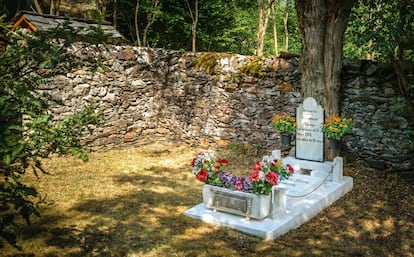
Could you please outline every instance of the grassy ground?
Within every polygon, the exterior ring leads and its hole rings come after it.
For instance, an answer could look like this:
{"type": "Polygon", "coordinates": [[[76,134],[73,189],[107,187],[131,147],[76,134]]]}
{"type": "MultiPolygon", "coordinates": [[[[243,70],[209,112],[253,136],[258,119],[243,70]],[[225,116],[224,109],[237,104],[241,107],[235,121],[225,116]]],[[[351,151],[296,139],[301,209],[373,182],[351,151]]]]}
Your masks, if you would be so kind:
{"type": "MultiPolygon", "coordinates": [[[[183,212],[201,202],[201,182],[197,181],[191,173],[190,161],[201,149],[171,143],[146,145],[138,148],[123,149],[91,154],[88,164],[71,157],[47,159],[44,163],[51,175],[42,175],[39,180],[30,174],[24,181],[37,186],[44,199],[40,206],[42,217],[34,220],[30,227],[24,226],[19,238],[24,250],[19,251],[8,246],[0,251],[0,256],[42,256],[46,257],[65,256],[214,256],[414,256],[414,186],[412,182],[402,180],[396,177],[366,170],[355,164],[346,163],[345,174],[354,177],[354,189],[338,201],[307,223],[273,241],[266,242],[233,230],[212,225],[184,216],[183,212]]],[[[229,158],[231,166],[227,169],[235,172],[247,174],[259,154],[253,149],[238,146],[218,151],[218,156],[229,158]]]]}

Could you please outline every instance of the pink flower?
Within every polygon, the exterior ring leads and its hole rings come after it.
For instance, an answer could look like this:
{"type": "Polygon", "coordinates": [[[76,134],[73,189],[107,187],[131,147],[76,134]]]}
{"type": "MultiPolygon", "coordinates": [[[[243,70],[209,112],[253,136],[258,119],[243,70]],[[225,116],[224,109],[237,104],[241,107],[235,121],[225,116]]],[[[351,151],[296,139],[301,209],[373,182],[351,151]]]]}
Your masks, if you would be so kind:
{"type": "Polygon", "coordinates": [[[197,179],[203,182],[205,182],[206,181],[208,177],[208,173],[207,170],[203,169],[201,169],[197,175],[197,179]]]}
{"type": "Polygon", "coordinates": [[[243,188],[243,181],[241,179],[237,179],[239,180],[236,180],[234,187],[235,189],[241,191],[243,188]]]}
{"type": "Polygon", "coordinates": [[[270,173],[267,173],[265,177],[266,177],[266,179],[270,185],[277,185],[278,181],[278,177],[277,173],[273,172],[268,172],[270,173]]]}

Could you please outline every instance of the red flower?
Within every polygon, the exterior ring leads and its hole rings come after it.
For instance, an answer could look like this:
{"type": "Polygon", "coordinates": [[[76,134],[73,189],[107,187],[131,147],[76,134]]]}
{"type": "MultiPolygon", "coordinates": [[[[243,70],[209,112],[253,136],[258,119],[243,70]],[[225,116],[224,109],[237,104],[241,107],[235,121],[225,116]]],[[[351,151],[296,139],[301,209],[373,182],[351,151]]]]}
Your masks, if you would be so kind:
{"type": "Polygon", "coordinates": [[[193,168],[196,164],[197,157],[195,157],[192,161],[192,164],[191,164],[193,168]]]}
{"type": "Polygon", "coordinates": [[[220,166],[215,166],[214,172],[217,173],[221,172],[220,171],[220,166]]]}
{"type": "Polygon", "coordinates": [[[227,166],[228,164],[228,160],[224,159],[218,159],[217,161],[220,165],[227,166]]]}
{"type": "Polygon", "coordinates": [[[261,164],[259,160],[258,162],[256,162],[253,169],[256,171],[259,171],[261,168],[261,164]]]}
{"type": "Polygon", "coordinates": [[[287,167],[290,174],[293,174],[294,172],[294,171],[293,167],[289,164],[287,164],[286,167],[287,167]]]}
{"type": "Polygon", "coordinates": [[[270,173],[267,173],[265,177],[266,177],[266,179],[270,185],[277,185],[278,181],[278,177],[277,173],[273,172],[268,172],[270,173]]]}
{"type": "Polygon", "coordinates": [[[208,173],[207,170],[203,169],[201,169],[197,175],[197,179],[203,182],[205,182],[206,181],[208,177],[208,173]]]}
{"type": "Polygon", "coordinates": [[[260,180],[260,176],[259,171],[255,171],[251,174],[250,179],[252,181],[259,182],[260,180]]]}

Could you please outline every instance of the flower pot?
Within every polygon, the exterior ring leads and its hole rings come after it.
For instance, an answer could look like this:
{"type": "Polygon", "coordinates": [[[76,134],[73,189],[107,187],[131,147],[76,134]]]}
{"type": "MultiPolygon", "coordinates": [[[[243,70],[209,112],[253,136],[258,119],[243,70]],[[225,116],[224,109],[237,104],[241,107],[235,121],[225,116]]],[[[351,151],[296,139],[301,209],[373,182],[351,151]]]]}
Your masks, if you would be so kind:
{"type": "Polygon", "coordinates": [[[291,135],[289,134],[281,134],[281,139],[283,147],[284,146],[290,146],[291,140],[291,135]]]}
{"type": "Polygon", "coordinates": [[[341,148],[341,140],[333,139],[329,139],[330,149],[334,151],[339,151],[341,148]]]}
{"type": "Polygon", "coordinates": [[[216,210],[243,216],[247,218],[262,219],[266,218],[271,212],[271,195],[261,195],[231,190],[226,188],[205,184],[202,189],[203,197],[203,202],[206,207],[216,210]]]}

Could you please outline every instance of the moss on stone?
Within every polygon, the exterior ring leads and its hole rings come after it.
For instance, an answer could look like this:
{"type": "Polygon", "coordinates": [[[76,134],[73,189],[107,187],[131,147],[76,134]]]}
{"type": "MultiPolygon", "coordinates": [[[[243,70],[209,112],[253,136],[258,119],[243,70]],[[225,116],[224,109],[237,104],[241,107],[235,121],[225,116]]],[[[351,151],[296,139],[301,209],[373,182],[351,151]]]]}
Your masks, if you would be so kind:
{"type": "Polygon", "coordinates": [[[214,53],[202,53],[201,55],[194,59],[191,65],[194,67],[199,67],[203,69],[208,73],[211,74],[215,74],[216,68],[216,67],[219,63],[219,60],[225,58],[230,58],[231,56],[230,54],[224,53],[216,53],[212,52],[214,53]]]}
{"type": "Polygon", "coordinates": [[[264,61],[262,57],[255,57],[254,59],[245,65],[244,64],[241,68],[240,66],[240,72],[245,74],[250,75],[254,77],[262,77],[266,74],[265,73],[263,70],[263,65],[264,61]]]}

